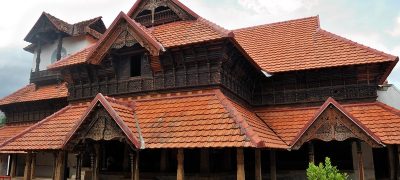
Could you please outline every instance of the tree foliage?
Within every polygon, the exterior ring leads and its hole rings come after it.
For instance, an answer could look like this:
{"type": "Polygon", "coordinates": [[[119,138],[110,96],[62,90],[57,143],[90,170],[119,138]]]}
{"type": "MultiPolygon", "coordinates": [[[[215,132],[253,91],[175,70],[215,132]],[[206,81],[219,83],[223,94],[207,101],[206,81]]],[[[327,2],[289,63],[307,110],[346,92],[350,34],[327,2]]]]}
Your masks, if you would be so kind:
{"type": "Polygon", "coordinates": [[[348,175],[345,173],[340,173],[338,169],[334,166],[332,166],[330,159],[331,158],[326,157],[325,162],[325,164],[321,163],[317,166],[313,163],[309,163],[309,166],[307,170],[307,176],[308,180],[346,180],[348,179],[348,175]]]}

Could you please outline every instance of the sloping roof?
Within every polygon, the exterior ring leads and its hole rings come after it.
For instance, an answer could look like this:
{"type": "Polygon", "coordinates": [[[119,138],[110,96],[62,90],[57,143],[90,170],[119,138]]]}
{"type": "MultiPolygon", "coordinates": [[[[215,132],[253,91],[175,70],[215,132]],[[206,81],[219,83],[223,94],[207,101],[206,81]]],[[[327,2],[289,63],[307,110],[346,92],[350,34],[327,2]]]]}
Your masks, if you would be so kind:
{"type": "Polygon", "coordinates": [[[43,100],[62,98],[66,98],[68,95],[68,91],[66,83],[61,83],[63,84],[57,84],[42,86],[37,86],[34,84],[30,84],[5,97],[0,100],[0,106],[9,104],[34,101],[43,100]]]}
{"type": "Polygon", "coordinates": [[[16,124],[8,124],[1,127],[0,128],[0,144],[4,143],[7,140],[21,132],[26,129],[32,125],[34,125],[31,123],[20,123],[16,124]]]}
{"type": "MultiPolygon", "coordinates": [[[[113,118],[120,119],[118,125],[123,124],[120,127],[124,132],[135,138],[140,139],[141,148],[208,148],[237,147],[280,148],[285,149],[289,147],[254,113],[248,108],[237,104],[226,97],[218,90],[211,90],[207,91],[196,91],[171,95],[162,95],[155,97],[139,97],[135,100],[118,100],[107,97],[102,98],[103,104],[111,110],[110,114],[113,118]],[[125,132],[128,130],[132,132],[125,132]]],[[[91,109],[98,101],[95,99],[91,104],[87,103],[74,105],[70,105],[49,117],[30,127],[30,128],[7,141],[1,149],[7,151],[22,150],[60,149],[65,147],[66,143],[73,135],[91,109]]]]}
{"type": "Polygon", "coordinates": [[[197,20],[179,21],[156,26],[150,30],[154,36],[164,47],[168,48],[177,46],[181,46],[209,41],[220,39],[224,38],[229,36],[231,32],[207,20],[202,18],[198,18],[197,20]]]}
{"type": "Polygon", "coordinates": [[[87,104],[70,105],[62,109],[54,114],[35,124],[30,127],[7,141],[3,144],[1,150],[9,151],[13,151],[17,150],[21,151],[28,150],[44,150],[61,149],[63,144],[65,141],[68,134],[72,129],[87,108],[89,103],[85,103],[87,104]]]}
{"type": "Polygon", "coordinates": [[[40,21],[46,20],[47,21],[57,30],[71,36],[77,36],[82,35],[87,33],[90,34],[96,38],[99,38],[99,35],[106,28],[102,20],[101,21],[102,17],[97,17],[84,21],[73,24],[70,24],[48,13],[44,12],[42,14],[34,26],[26,36],[24,40],[28,42],[34,43],[32,40],[36,31],[36,29],[40,27],[41,25],[40,21]],[[99,22],[100,26],[96,28],[101,28],[99,29],[92,29],[91,25],[99,22]]]}
{"type": "Polygon", "coordinates": [[[394,62],[398,60],[395,56],[381,52],[376,50],[351,41],[321,29],[318,16],[293,20],[234,30],[235,39],[250,57],[265,71],[272,73],[331,67],[384,62],[394,62]]]}
{"type": "Polygon", "coordinates": [[[65,67],[74,65],[79,64],[85,63],[87,59],[90,52],[95,48],[95,44],[92,44],[82,50],[77,52],[62,59],[48,66],[47,69],[57,69],[65,67]]]}
{"type": "MultiPolygon", "coordinates": [[[[372,102],[374,103],[369,103],[347,104],[342,106],[348,113],[366,127],[370,131],[374,134],[385,144],[400,144],[400,111],[379,102],[372,102]]],[[[261,108],[256,110],[257,115],[272,128],[277,135],[283,139],[286,143],[290,144],[304,127],[319,111],[320,107],[306,107],[302,108],[261,108]]]]}
{"type": "Polygon", "coordinates": [[[231,101],[219,92],[212,91],[210,92],[200,92],[192,94],[167,97],[153,98],[135,101],[135,109],[145,143],[147,148],[188,148],[211,147],[215,148],[230,147],[258,147],[285,148],[288,146],[281,140],[259,119],[247,109],[243,107],[236,107],[230,105],[231,101]]]}

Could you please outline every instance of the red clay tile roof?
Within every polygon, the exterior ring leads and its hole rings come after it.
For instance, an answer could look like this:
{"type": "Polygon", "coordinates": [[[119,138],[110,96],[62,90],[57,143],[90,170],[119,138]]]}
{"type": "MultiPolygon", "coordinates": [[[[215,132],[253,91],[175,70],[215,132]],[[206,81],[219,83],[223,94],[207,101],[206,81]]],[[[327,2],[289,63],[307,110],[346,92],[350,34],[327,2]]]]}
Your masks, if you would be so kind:
{"type": "Polygon", "coordinates": [[[152,28],[152,33],[157,40],[166,48],[204,42],[206,41],[210,41],[224,38],[229,36],[230,31],[224,29],[214,24],[207,20],[202,18],[198,18],[197,20],[179,21],[166,24],[158,26],[152,28]]]}
{"type": "Polygon", "coordinates": [[[82,50],[64,58],[52,64],[47,67],[49,69],[57,69],[62,68],[73,65],[85,63],[87,59],[89,54],[93,49],[95,46],[95,44],[92,44],[82,50]]]}
{"type": "Polygon", "coordinates": [[[261,121],[246,109],[242,107],[235,107],[229,104],[232,102],[221,94],[213,92],[204,92],[204,93],[174,97],[155,98],[135,101],[135,109],[145,143],[147,148],[187,148],[210,147],[216,148],[227,147],[254,147],[287,148],[287,145],[281,140],[261,121]]]}
{"type": "MultiPolygon", "coordinates": [[[[197,94],[179,94],[171,96],[157,97],[146,97],[131,101],[121,101],[106,97],[102,99],[102,104],[109,109],[110,114],[116,121],[123,131],[134,139],[139,139],[141,143],[140,148],[185,148],[208,147],[220,148],[223,147],[257,147],[280,148],[289,148],[265,123],[247,108],[240,106],[224,96],[221,92],[214,90],[209,92],[201,92],[197,94]]],[[[51,116],[34,125],[27,130],[16,136],[5,143],[1,150],[11,151],[16,150],[26,150],[59,149],[65,147],[66,142],[73,136],[82,121],[91,110],[94,102],[99,102],[95,99],[90,107],[89,103],[77,105],[70,105],[51,116]]]]}
{"type": "Polygon", "coordinates": [[[17,124],[13,124],[5,125],[1,127],[0,128],[0,144],[4,143],[5,141],[18,134],[32,125],[34,124],[30,123],[26,123],[20,124],[21,123],[17,124]]]}
{"type": "MultiPolygon", "coordinates": [[[[400,111],[379,102],[373,102],[375,103],[353,104],[342,105],[343,108],[353,117],[366,127],[370,131],[374,134],[385,144],[400,144],[400,111]]],[[[306,108],[261,108],[256,111],[257,115],[269,125],[274,131],[280,137],[287,143],[290,144],[298,134],[315,115],[319,111],[320,107],[308,107],[306,108]]]]}
{"type": "Polygon", "coordinates": [[[361,64],[395,61],[397,57],[376,50],[356,43],[328,32],[320,28],[318,15],[317,17],[313,17],[294,20],[234,30],[235,39],[250,57],[265,71],[272,73],[310,69],[361,64]]]}
{"type": "Polygon", "coordinates": [[[60,149],[65,141],[68,133],[70,132],[78,120],[82,115],[88,107],[88,103],[84,104],[70,105],[64,108],[52,115],[37,123],[5,142],[2,146],[1,150],[9,151],[13,151],[20,150],[18,151],[31,150],[43,150],[60,149]]]}
{"type": "Polygon", "coordinates": [[[30,84],[5,97],[0,100],[0,106],[3,105],[11,104],[16,103],[43,100],[61,98],[66,98],[68,94],[68,90],[65,82],[61,84],[57,85],[52,85],[40,86],[38,87],[34,84],[30,84]]]}

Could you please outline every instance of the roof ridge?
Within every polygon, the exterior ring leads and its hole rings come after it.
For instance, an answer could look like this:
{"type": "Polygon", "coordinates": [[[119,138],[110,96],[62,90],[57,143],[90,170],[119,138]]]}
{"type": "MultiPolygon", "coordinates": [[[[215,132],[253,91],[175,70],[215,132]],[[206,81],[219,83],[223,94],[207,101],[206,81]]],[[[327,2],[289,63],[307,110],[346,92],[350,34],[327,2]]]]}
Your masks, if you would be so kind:
{"type": "Polygon", "coordinates": [[[248,30],[261,27],[266,27],[278,25],[290,23],[301,21],[312,19],[317,19],[317,23],[318,27],[316,27],[316,28],[320,27],[319,16],[319,15],[315,16],[311,16],[302,18],[294,19],[283,21],[276,22],[264,24],[262,24],[254,26],[245,27],[231,30],[233,32],[241,31],[246,30],[248,30]]]}
{"type": "Polygon", "coordinates": [[[75,26],[77,25],[86,23],[91,22],[87,25],[89,25],[99,20],[100,19],[102,19],[102,16],[99,16],[86,20],[81,21],[71,24],[75,26]]]}
{"type": "Polygon", "coordinates": [[[335,34],[321,28],[318,28],[317,30],[317,34],[318,32],[331,38],[333,38],[357,47],[371,52],[382,56],[385,56],[389,59],[387,60],[395,61],[395,60],[397,57],[393,55],[389,54],[371,47],[361,44],[346,38],[335,34]]]}
{"type": "Polygon", "coordinates": [[[48,116],[44,119],[34,124],[21,132],[5,141],[1,144],[0,145],[0,149],[7,145],[14,140],[24,135],[30,131],[31,131],[51,119],[57,117],[61,114],[70,109],[74,107],[75,106],[69,105],[65,107],[49,116],[48,116]]]}
{"type": "Polygon", "coordinates": [[[215,96],[220,102],[228,113],[239,127],[241,132],[248,138],[249,138],[252,143],[255,147],[266,147],[266,142],[261,139],[258,134],[252,129],[253,127],[249,125],[245,118],[243,116],[234,106],[229,100],[221,91],[217,90],[215,90],[215,96]]]}
{"type": "Polygon", "coordinates": [[[231,30],[226,29],[223,27],[217,24],[202,17],[199,17],[197,20],[197,21],[202,22],[209,26],[218,32],[221,36],[226,37],[233,36],[233,34],[231,30]]]}

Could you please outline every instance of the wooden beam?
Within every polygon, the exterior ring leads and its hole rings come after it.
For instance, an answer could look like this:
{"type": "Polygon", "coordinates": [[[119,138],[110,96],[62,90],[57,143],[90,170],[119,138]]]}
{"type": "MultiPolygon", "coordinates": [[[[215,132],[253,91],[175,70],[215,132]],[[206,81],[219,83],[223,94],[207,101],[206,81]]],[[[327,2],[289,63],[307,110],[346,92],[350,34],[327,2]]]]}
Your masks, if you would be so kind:
{"type": "Polygon", "coordinates": [[[314,151],[315,153],[314,148],[314,144],[311,142],[308,143],[308,148],[309,152],[308,153],[309,157],[309,161],[310,163],[314,163],[315,162],[315,158],[314,151]]]}
{"type": "Polygon", "coordinates": [[[40,58],[41,54],[41,52],[42,46],[41,48],[41,43],[42,42],[38,41],[38,47],[37,51],[36,60],[35,72],[39,72],[40,68],[39,69],[40,65],[41,57],[40,58]]]}
{"type": "Polygon", "coordinates": [[[184,150],[182,149],[178,149],[177,158],[178,165],[177,166],[177,180],[184,180],[184,150]]]}
{"type": "Polygon", "coordinates": [[[259,149],[255,149],[255,180],[262,180],[262,171],[261,156],[261,150],[259,149]]]}
{"type": "Polygon", "coordinates": [[[161,151],[160,166],[160,170],[161,172],[165,172],[167,168],[167,151],[166,149],[162,149],[161,151]]]}
{"type": "Polygon", "coordinates": [[[364,175],[364,166],[363,162],[362,151],[361,142],[359,141],[357,141],[357,151],[358,163],[359,173],[358,177],[359,175],[359,180],[364,180],[365,176],[364,175]]]}
{"type": "Polygon", "coordinates": [[[16,173],[17,161],[17,154],[12,154],[11,156],[10,175],[12,177],[16,177],[16,173]]]}
{"type": "Polygon", "coordinates": [[[200,172],[203,173],[208,173],[210,172],[209,155],[209,149],[201,149],[200,152],[200,172]]]}
{"type": "Polygon", "coordinates": [[[272,180],[276,180],[277,179],[276,168],[276,154],[275,150],[271,150],[270,153],[270,177],[271,175],[270,179],[272,180]]]}
{"type": "Polygon", "coordinates": [[[244,160],[244,156],[243,149],[239,148],[237,150],[237,180],[245,180],[245,175],[244,160]]]}
{"type": "Polygon", "coordinates": [[[28,152],[26,155],[25,163],[24,178],[22,179],[27,180],[31,180],[31,166],[32,156],[32,152],[28,152]]]}
{"type": "Polygon", "coordinates": [[[55,160],[54,176],[54,180],[64,180],[65,161],[65,151],[60,151],[55,154],[57,154],[55,160]]]}
{"type": "Polygon", "coordinates": [[[62,46],[63,42],[63,38],[61,33],[59,34],[58,35],[58,43],[57,48],[56,61],[59,61],[61,58],[62,46]]]}

